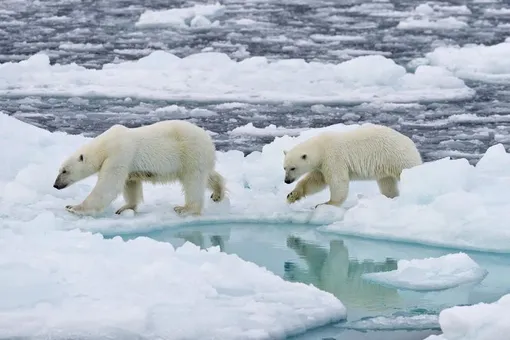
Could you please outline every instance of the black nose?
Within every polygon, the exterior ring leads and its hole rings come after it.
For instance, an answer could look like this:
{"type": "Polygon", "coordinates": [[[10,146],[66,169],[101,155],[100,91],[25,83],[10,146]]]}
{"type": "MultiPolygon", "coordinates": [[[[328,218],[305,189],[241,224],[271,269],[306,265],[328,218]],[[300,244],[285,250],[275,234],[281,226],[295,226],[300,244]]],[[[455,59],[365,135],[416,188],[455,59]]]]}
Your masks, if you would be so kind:
{"type": "Polygon", "coordinates": [[[293,182],[289,179],[285,179],[284,182],[287,184],[289,184],[293,182]]]}
{"type": "Polygon", "coordinates": [[[63,188],[62,187],[56,184],[53,185],[54,188],[59,190],[63,188]]]}

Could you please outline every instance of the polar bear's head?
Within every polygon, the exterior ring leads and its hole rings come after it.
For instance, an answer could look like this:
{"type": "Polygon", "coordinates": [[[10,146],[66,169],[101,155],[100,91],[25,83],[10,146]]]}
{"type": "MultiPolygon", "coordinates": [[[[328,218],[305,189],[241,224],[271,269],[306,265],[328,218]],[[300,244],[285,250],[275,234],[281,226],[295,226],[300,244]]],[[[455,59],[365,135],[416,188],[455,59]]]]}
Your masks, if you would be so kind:
{"type": "Polygon", "coordinates": [[[305,148],[300,147],[296,147],[288,151],[284,151],[285,158],[284,159],[284,165],[285,177],[284,182],[288,184],[293,183],[297,179],[303,175],[313,170],[316,166],[315,155],[305,148]]]}
{"type": "Polygon", "coordinates": [[[59,190],[63,189],[71,185],[92,175],[98,171],[97,167],[93,164],[95,163],[90,161],[90,155],[87,155],[85,152],[79,151],[64,161],[59,170],[58,175],[54,183],[53,187],[59,190]]]}

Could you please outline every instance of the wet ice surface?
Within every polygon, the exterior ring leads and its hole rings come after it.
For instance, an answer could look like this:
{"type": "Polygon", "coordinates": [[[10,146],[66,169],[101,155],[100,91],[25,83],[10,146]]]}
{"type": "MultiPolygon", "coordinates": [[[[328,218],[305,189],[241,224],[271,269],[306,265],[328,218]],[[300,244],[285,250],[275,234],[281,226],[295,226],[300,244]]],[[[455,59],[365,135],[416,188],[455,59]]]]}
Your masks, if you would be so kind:
{"type": "MultiPolygon", "coordinates": [[[[445,1],[425,4],[414,1],[397,2],[327,1],[223,1],[218,8],[182,14],[161,17],[158,25],[135,25],[146,10],[158,11],[170,9],[167,1],[153,1],[143,5],[135,1],[9,1],[0,3],[0,62],[23,60],[42,50],[49,55],[52,63],[66,64],[73,63],[89,68],[100,68],[106,63],[137,60],[156,50],[165,50],[181,57],[204,51],[221,52],[238,61],[251,56],[263,56],[273,59],[301,58],[310,61],[339,63],[361,55],[379,54],[413,70],[413,62],[440,46],[471,43],[493,45],[503,42],[508,35],[510,17],[504,2],[470,2],[463,6],[445,1]]],[[[48,129],[95,135],[115,123],[133,126],[176,117],[175,110],[162,109],[175,104],[180,106],[178,118],[190,119],[213,132],[219,150],[236,149],[246,152],[258,150],[275,135],[227,133],[251,122],[257,127],[274,126],[295,129],[328,125],[335,123],[371,122],[389,125],[400,130],[415,140],[426,161],[447,156],[464,157],[475,162],[489,146],[499,142],[510,145],[508,130],[510,107],[510,84],[466,80],[466,84],[478,92],[469,100],[448,103],[360,104],[354,106],[277,104],[216,104],[130,99],[32,97],[26,98],[0,97],[0,107],[4,112],[48,129]]],[[[180,1],[173,3],[174,8],[184,8],[205,2],[180,1]]]]}

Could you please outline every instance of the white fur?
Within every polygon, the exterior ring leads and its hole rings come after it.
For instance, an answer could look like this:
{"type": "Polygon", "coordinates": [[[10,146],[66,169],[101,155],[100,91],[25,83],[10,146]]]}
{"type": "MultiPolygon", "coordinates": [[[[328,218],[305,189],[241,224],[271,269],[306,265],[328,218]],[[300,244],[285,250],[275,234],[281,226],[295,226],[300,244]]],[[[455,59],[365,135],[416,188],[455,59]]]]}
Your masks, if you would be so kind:
{"type": "Polygon", "coordinates": [[[298,182],[295,188],[287,197],[288,202],[292,203],[304,197],[319,192],[329,185],[331,196],[328,202],[322,203],[337,206],[341,206],[347,197],[349,188],[349,182],[353,180],[377,180],[381,194],[393,199],[399,195],[398,184],[402,170],[422,164],[422,159],[413,141],[406,136],[388,127],[372,124],[366,124],[354,130],[346,132],[325,132],[306,141],[285,152],[284,169],[286,173],[285,179],[286,183],[291,183],[306,173],[304,178],[298,182]]]}
{"type": "Polygon", "coordinates": [[[178,180],[183,186],[185,197],[185,204],[174,208],[177,213],[201,214],[203,206],[205,189],[209,187],[213,192],[211,198],[215,201],[222,200],[226,191],[223,177],[215,171],[215,147],[211,138],[205,130],[189,122],[176,120],[170,120],[132,129],[121,125],[115,125],[80,148],[62,164],[54,186],[58,189],[62,189],[76,182],[98,173],[98,181],[91,193],[81,204],[66,207],[69,211],[79,214],[94,214],[103,211],[122,191],[126,204],[116,211],[117,215],[127,209],[135,210],[143,198],[142,182],[159,183],[163,184],[178,180]]]}

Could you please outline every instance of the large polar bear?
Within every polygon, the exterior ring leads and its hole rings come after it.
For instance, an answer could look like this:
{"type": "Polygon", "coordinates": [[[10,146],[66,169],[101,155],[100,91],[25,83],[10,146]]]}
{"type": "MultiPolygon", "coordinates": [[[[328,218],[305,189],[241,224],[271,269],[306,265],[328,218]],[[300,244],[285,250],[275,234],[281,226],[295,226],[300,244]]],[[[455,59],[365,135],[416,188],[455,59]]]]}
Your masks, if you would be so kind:
{"type": "Polygon", "coordinates": [[[211,199],[217,202],[223,200],[225,193],[225,180],[215,169],[215,147],[211,138],[205,130],[189,122],[176,120],[169,120],[135,128],[130,128],[120,125],[113,126],[80,148],[63,163],[54,184],[55,188],[61,190],[98,172],[98,181],[89,196],[80,204],[65,206],[68,211],[81,215],[100,213],[122,192],[126,203],[115,212],[119,214],[128,209],[136,210],[137,206],[143,199],[142,182],[166,183],[178,180],[182,184],[185,197],[185,205],[173,208],[177,213],[199,215],[202,211],[206,187],[212,190],[211,199]]]}
{"type": "Polygon", "coordinates": [[[353,180],[376,180],[381,193],[389,198],[393,198],[399,195],[398,183],[402,170],[422,164],[422,159],[413,141],[406,136],[388,127],[374,124],[366,124],[356,129],[346,132],[325,132],[299,144],[284,154],[285,183],[290,184],[304,174],[306,175],[287,196],[287,201],[291,204],[306,196],[320,192],[328,185],[330,190],[330,201],[321,204],[341,206],[347,197],[349,188],[349,182],[353,180]]]}

